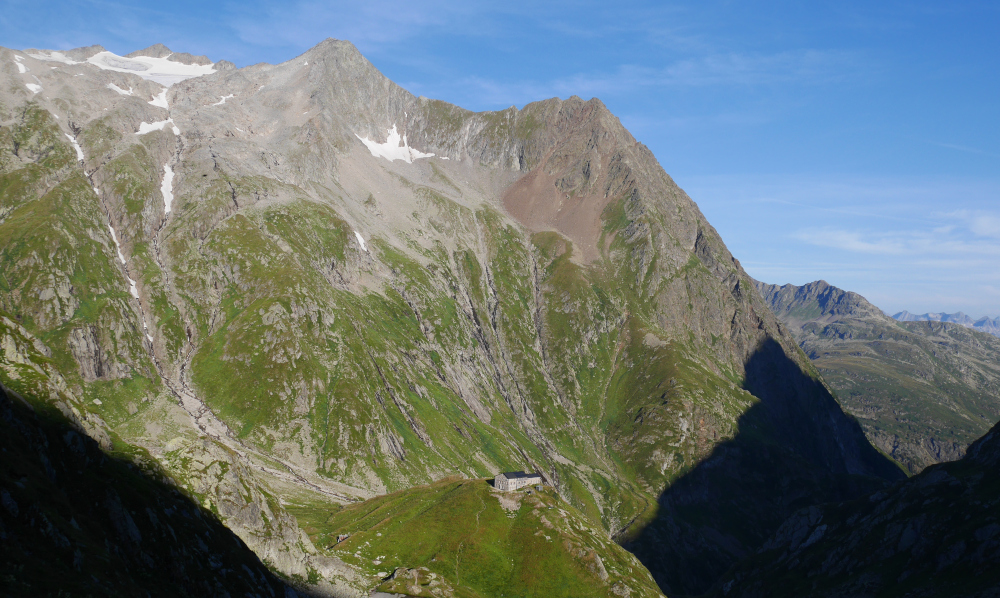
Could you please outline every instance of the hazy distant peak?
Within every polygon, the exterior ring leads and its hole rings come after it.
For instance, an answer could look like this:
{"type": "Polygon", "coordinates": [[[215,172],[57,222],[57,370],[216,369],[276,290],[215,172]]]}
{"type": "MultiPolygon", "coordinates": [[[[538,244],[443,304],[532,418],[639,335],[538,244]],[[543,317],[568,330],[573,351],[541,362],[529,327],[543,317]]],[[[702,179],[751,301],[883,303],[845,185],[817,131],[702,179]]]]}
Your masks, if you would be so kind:
{"type": "Polygon", "coordinates": [[[992,319],[987,316],[974,320],[972,318],[960,311],[954,313],[934,312],[930,312],[922,314],[913,314],[905,310],[892,315],[895,320],[911,322],[916,321],[928,321],[952,323],[986,332],[995,336],[1000,336],[1000,317],[992,319]]]}

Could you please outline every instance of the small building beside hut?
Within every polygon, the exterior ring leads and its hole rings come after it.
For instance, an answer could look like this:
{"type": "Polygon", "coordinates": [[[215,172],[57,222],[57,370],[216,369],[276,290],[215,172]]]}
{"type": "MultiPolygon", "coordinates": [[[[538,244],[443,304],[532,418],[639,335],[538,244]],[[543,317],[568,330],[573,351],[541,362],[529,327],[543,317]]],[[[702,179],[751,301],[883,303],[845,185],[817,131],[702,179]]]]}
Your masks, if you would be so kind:
{"type": "Polygon", "coordinates": [[[536,473],[526,473],[522,471],[500,473],[496,475],[494,481],[494,487],[499,490],[506,491],[514,491],[526,486],[534,484],[542,484],[543,481],[540,475],[536,473]]]}

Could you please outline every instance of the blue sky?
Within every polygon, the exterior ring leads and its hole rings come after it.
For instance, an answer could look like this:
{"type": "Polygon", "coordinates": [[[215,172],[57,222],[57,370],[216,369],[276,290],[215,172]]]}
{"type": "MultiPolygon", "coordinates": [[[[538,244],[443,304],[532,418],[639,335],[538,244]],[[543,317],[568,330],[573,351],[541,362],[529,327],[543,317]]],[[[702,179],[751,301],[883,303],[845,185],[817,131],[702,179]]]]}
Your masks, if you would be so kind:
{"type": "Polygon", "coordinates": [[[120,55],[160,41],[174,49],[245,64],[286,61],[327,37],[351,40],[383,73],[416,94],[443,99],[473,110],[497,109],[554,96],[600,97],[694,199],[750,274],[768,282],[801,284],[818,279],[860,293],[886,311],[964,311],[973,316],[1000,315],[1000,25],[1000,2],[750,2],[708,0],[701,2],[574,2],[477,4],[453,1],[287,2],[129,2],[36,0],[3,3],[0,13],[0,46],[62,49],[98,43],[120,55]]]}

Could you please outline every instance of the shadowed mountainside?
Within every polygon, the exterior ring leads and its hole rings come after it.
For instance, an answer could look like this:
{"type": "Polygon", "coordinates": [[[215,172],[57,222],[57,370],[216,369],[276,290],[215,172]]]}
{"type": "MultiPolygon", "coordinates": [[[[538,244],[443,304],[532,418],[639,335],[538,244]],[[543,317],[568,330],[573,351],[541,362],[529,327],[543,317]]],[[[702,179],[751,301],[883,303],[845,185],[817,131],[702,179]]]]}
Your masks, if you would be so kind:
{"type": "Polygon", "coordinates": [[[129,595],[134,596],[291,596],[298,595],[264,566],[253,552],[214,516],[170,485],[148,455],[124,455],[133,459],[107,456],[95,442],[53,410],[38,412],[7,393],[0,384],[0,554],[0,592],[5,596],[129,595]],[[144,462],[150,469],[142,470],[132,460],[144,462]]]}
{"type": "Polygon", "coordinates": [[[818,281],[803,286],[756,284],[765,300],[796,338],[801,347],[834,390],[845,409],[858,418],[871,442],[906,466],[913,473],[931,464],[960,458],[968,444],[983,434],[1000,416],[1000,339],[956,324],[936,322],[897,322],[860,296],[818,281]]]}
{"type": "Polygon", "coordinates": [[[857,421],[845,414],[818,377],[804,373],[798,364],[787,358],[779,345],[772,341],[764,344],[748,363],[745,387],[762,399],[740,417],[736,437],[716,445],[710,456],[669,487],[659,498],[657,519],[624,543],[648,567],[663,591],[671,597],[703,594],[729,568],[758,549],[791,514],[805,506],[841,501],[861,496],[888,485],[884,480],[900,480],[906,476],[896,465],[869,445],[857,421]]]}
{"type": "Polygon", "coordinates": [[[1000,423],[969,447],[968,453],[960,461],[929,466],[923,472],[888,489],[845,503],[807,508],[790,517],[756,554],[731,571],[711,595],[729,598],[748,598],[814,596],[818,598],[853,596],[859,598],[932,597],[983,598],[1000,596],[1000,457],[1000,423]]]}

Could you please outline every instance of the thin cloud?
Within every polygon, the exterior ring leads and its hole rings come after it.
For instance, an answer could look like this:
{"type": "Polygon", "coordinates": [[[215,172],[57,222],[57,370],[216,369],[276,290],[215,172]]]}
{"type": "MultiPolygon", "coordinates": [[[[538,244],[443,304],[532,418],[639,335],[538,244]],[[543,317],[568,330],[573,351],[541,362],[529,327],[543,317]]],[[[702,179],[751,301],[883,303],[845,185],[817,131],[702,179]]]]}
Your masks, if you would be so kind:
{"type": "Polygon", "coordinates": [[[631,64],[621,65],[612,72],[598,72],[580,73],[547,81],[502,81],[479,77],[462,78],[455,87],[459,88],[476,103],[490,105],[515,103],[520,104],[551,97],[567,97],[573,95],[584,97],[611,97],[625,95],[647,88],[680,88],[741,86],[748,87],[782,84],[819,85],[836,82],[850,76],[859,60],[855,53],[835,51],[803,50],[773,54],[750,54],[730,53],[680,59],[660,68],[631,64]]]}

